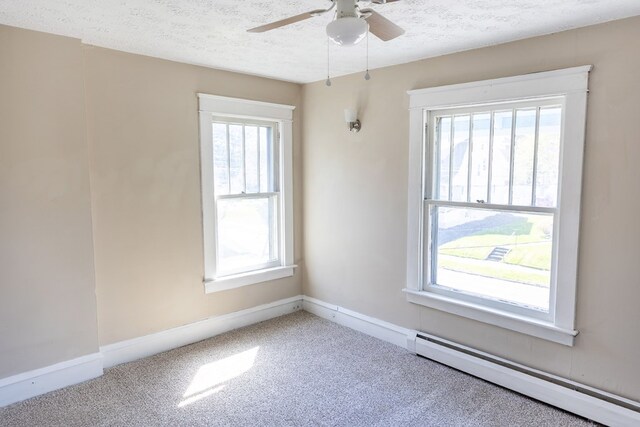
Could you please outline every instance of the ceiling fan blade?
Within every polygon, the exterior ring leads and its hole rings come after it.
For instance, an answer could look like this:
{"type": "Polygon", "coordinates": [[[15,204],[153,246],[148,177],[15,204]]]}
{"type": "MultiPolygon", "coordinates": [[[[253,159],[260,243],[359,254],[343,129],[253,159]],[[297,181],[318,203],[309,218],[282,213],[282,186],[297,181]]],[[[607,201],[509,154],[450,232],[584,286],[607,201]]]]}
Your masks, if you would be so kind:
{"type": "Polygon", "coordinates": [[[267,24],[247,30],[248,32],[255,33],[260,33],[291,24],[316,16],[318,11],[311,11],[313,12],[308,12],[298,15],[267,24]]]}
{"type": "Polygon", "coordinates": [[[389,41],[404,34],[406,31],[386,18],[371,9],[370,16],[366,19],[369,24],[369,28],[370,32],[383,41],[389,41]]]}
{"type": "Polygon", "coordinates": [[[395,2],[399,1],[400,0],[372,0],[372,3],[379,4],[383,4],[395,2]]]}

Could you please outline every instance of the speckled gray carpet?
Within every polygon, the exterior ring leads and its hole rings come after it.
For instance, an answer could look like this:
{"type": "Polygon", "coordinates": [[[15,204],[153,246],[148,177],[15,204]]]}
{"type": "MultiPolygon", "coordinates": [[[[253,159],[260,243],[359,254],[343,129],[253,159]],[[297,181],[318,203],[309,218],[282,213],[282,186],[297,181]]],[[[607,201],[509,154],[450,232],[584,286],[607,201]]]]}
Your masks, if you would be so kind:
{"type": "Polygon", "coordinates": [[[413,355],[398,347],[375,339],[304,312],[298,312],[209,339],[201,342],[107,370],[100,378],[0,409],[0,426],[348,426],[584,426],[590,422],[436,363],[413,355]]]}

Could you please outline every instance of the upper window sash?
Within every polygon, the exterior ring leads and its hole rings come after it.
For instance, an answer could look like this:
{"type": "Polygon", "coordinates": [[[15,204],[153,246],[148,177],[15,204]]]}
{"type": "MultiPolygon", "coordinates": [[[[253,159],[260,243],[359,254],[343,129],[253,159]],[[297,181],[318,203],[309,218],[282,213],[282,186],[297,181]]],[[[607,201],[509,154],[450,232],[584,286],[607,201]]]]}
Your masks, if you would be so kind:
{"type": "Polygon", "coordinates": [[[558,195],[559,158],[564,107],[564,96],[525,101],[473,106],[429,111],[425,120],[430,125],[427,130],[428,148],[426,164],[431,166],[425,171],[424,199],[431,200],[484,203],[498,205],[535,206],[556,207],[558,195]],[[544,149],[543,163],[539,165],[540,151],[544,149]],[[509,185],[503,189],[497,182],[509,185]]]}
{"type": "Polygon", "coordinates": [[[278,154],[279,150],[278,123],[258,120],[229,118],[225,117],[213,117],[212,124],[213,128],[214,160],[214,185],[216,198],[226,195],[241,194],[252,194],[279,191],[279,169],[278,154]],[[256,165],[251,164],[250,156],[256,165]],[[251,165],[256,169],[250,170],[251,165]],[[237,169],[241,169],[239,175],[237,169]]]}

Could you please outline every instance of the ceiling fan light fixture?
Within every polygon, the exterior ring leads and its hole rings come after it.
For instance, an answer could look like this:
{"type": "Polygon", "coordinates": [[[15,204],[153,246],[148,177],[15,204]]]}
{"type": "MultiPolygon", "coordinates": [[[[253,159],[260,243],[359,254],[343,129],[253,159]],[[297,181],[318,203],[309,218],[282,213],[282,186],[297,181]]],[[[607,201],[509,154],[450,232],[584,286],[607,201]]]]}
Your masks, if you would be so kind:
{"type": "Polygon", "coordinates": [[[363,40],[367,32],[368,24],[364,19],[356,17],[343,17],[335,20],[328,24],[326,28],[327,35],[335,44],[342,46],[353,46],[362,40],[363,40]]]}

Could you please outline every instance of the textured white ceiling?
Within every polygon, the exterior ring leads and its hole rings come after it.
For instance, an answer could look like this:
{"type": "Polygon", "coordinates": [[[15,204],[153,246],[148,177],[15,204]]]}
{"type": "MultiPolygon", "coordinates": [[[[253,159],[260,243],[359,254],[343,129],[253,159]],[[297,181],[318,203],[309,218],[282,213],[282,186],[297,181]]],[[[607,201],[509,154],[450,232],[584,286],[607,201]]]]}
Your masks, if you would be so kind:
{"type": "MultiPolygon", "coordinates": [[[[310,82],[326,78],[327,46],[324,26],[332,19],[329,14],[311,19],[262,34],[247,34],[246,29],[307,11],[328,6],[328,0],[0,0],[0,23],[79,38],[89,44],[188,63],[300,82],[310,82]]],[[[640,14],[640,0],[403,0],[396,3],[372,6],[377,11],[406,29],[406,34],[390,42],[382,42],[374,37],[370,37],[370,69],[392,65],[444,54],[593,24],[640,14]]],[[[365,49],[362,43],[352,48],[331,47],[331,74],[335,76],[361,71],[365,65],[365,49]]]]}

